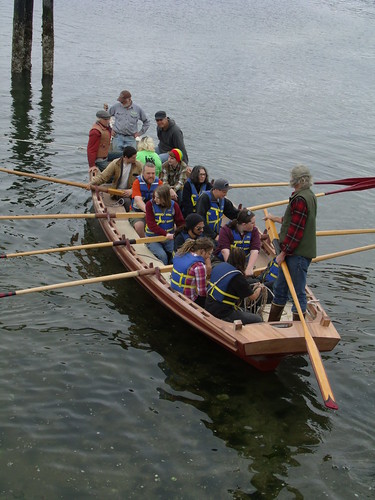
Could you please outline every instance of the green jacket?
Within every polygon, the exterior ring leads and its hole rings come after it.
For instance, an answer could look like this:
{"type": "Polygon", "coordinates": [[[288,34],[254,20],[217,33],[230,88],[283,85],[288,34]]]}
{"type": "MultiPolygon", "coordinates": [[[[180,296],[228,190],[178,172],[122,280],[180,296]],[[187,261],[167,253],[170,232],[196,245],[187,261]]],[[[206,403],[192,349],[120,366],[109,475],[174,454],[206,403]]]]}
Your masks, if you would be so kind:
{"type": "Polygon", "coordinates": [[[297,197],[302,197],[306,201],[307,207],[307,219],[302,238],[298,246],[294,251],[294,255],[299,255],[310,259],[316,257],[316,226],[317,204],[317,200],[315,195],[309,188],[297,191],[290,197],[289,204],[284,215],[279,237],[281,244],[284,240],[291,222],[291,202],[297,197]]]}

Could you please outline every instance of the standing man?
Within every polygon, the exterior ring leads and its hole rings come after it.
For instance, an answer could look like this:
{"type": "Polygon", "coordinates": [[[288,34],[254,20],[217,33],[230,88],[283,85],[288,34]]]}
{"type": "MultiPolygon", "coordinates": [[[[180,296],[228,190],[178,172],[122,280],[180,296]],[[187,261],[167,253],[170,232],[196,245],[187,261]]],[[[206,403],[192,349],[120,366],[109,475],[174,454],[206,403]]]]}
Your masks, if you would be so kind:
{"type": "Polygon", "coordinates": [[[157,126],[157,135],[159,140],[159,144],[155,150],[159,155],[163,163],[168,160],[169,152],[174,148],[181,150],[183,155],[184,160],[188,165],[188,157],[184,142],[183,134],[180,128],[176,125],[175,121],[167,116],[165,111],[159,111],[155,113],[155,119],[157,126]]]}
{"type": "Polygon", "coordinates": [[[96,114],[97,120],[93,125],[89,133],[89,139],[87,147],[87,155],[89,167],[89,173],[99,168],[101,171],[105,169],[109,162],[108,155],[111,139],[110,114],[104,110],[99,110],[96,114]]]}
{"type": "MultiPolygon", "coordinates": [[[[300,164],[291,170],[290,186],[295,189],[290,198],[288,206],[283,217],[277,217],[270,214],[265,218],[282,224],[279,237],[281,251],[275,260],[279,266],[284,260],[288,267],[302,311],[305,315],[307,304],[305,288],[308,268],[312,258],[316,257],[316,227],[317,199],[310,188],[312,184],[312,177],[308,168],[300,164]]],[[[274,298],[270,309],[269,321],[279,321],[288,297],[289,288],[281,267],[274,288],[274,298]]],[[[293,321],[300,320],[295,304],[292,305],[293,321]]]]}
{"type": "Polygon", "coordinates": [[[215,181],[211,190],[202,193],[199,198],[197,204],[197,209],[196,213],[202,216],[205,222],[204,235],[209,237],[217,241],[219,238],[219,234],[224,214],[228,219],[232,220],[236,218],[239,212],[234,206],[230,200],[226,198],[227,193],[229,189],[229,181],[220,178],[215,181]]]}
{"type": "Polygon", "coordinates": [[[113,140],[113,151],[122,151],[125,146],[129,146],[136,147],[136,138],[146,133],[150,125],[150,121],[142,108],[132,101],[130,92],[127,90],[123,90],[120,94],[117,100],[118,102],[109,108],[109,114],[114,117],[114,123],[112,132],[113,140]],[[138,132],[138,120],[143,123],[142,127],[138,132]]]}
{"type": "Polygon", "coordinates": [[[113,179],[112,187],[116,189],[123,190],[123,194],[120,198],[123,200],[123,204],[126,211],[129,211],[131,203],[133,182],[142,171],[142,163],[136,160],[136,150],[131,146],[126,146],[123,151],[123,157],[112,161],[105,170],[94,177],[90,183],[89,187],[106,183],[113,179]]]}

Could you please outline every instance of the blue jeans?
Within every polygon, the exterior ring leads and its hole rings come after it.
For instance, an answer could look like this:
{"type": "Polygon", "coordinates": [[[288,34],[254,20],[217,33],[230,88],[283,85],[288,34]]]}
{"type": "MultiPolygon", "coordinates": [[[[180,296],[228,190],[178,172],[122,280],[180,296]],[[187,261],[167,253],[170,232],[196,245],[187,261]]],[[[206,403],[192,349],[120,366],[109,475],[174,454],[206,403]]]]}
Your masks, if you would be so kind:
{"type": "MultiPolygon", "coordinates": [[[[285,261],[288,267],[289,272],[303,313],[306,311],[307,303],[305,288],[306,284],[307,273],[311,260],[305,257],[296,255],[286,256],[285,261]]],[[[275,283],[273,291],[274,293],[274,297],[273,302],[278,305],[285,305],[288,299],[289,293],[289,288],[283,272],[280,265],[278,277],[275,283]]],[[[295,306],[293,303],[292,312],[298,312],[295,306]]]]}
{"type": "Polygon", "coordinates": [[[132,136],[126,136],[121,134],[117,134],[113,137],[112,142],[113,153],[114,152],[119,151],[123,152],[124,147],[129,146],[133,146],[136,150],[136,139],[132,136]]]}
{"type": "Polygon", "coordinates": [[[174,248],[174,240],[173,239],[163,242],[155,242],[146,245],[149,249],[158,259],[162,261],[164,265],[168,265],[169,259],[171,259],[174,248]]]}
{"type": "Polygon", "coordinates": [[[160,153],[159,146],[156,146],[155,149],[155,151],[159,156],[162,162],[163,163],[167,161],[169,157],[169,153],[160,153]]]}

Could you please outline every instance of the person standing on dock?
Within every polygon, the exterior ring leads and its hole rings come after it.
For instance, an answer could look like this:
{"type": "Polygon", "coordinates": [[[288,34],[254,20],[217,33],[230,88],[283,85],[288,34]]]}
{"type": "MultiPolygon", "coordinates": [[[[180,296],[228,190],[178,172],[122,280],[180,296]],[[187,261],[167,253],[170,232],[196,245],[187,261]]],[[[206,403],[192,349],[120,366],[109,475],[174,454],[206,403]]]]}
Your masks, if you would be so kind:
{"type": "Polygon", "coordinates": [[[141,136],[146,133],[150,125],[150,121],[141,107],[132,101],[131,94],[128,90],[123,90],[118,97],[117,102],[109,108],[109,114],[114,117],[114,121],[112,133],[113,138],[112,145],[114,151],[122,151],[124,147],[129,146],[136,147],[136,138],[141,136]],[[140,120],[143,124],[141,129],[138,131],[138,123],[140,120]]]}
{"type": "MultiPolygon", "coordinates": [[[[290,184],[294,191],[290,198],[288,206],[283,217],[277,217],[269,214],[265,218],[282,224],[279,237],[280,241],[280,252],[275,259],[278,265],[285,261],[290,273],[302,311],[305,315],[307,302],[305,289],[308,269],[312,258],[316,257],[316,228],[317,200],[315,195],[310,188],[312,184],[312,176],[307,166],[300,165],[293,168],[291,172],[290,184]]],[[[268,321],[279,321],[285,305],[288,299],[289,288],[283,272],[280,266],[277,280],[274,286],[274,298],[271,307],[268,321]]],[[[294,303],[292,309],[294,321],[299,321],[299,316],[294,303]]]]}
{"type": "Polygon", "coordinates": [[[163,163],[168,160],[169,153],[172,149],[176,148],[181,150],[183,155],[184,160],[188,165],[188,155],[185,147],[183,133],[179,127],[176,124],[174,120],[168,117],[165,111],[159,111],[155,113],[155,119],[157,126],[157,136],[159,140],[159,143],[155,150],[159,155],[163,163]]]}

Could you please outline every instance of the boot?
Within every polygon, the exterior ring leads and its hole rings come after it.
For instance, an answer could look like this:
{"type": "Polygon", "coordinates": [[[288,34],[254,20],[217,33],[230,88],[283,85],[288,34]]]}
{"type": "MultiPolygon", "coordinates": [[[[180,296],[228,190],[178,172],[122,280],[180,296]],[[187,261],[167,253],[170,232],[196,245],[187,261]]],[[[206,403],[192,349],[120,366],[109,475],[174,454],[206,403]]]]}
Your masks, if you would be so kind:
{"type": "Polygon", "coordinates": [[[269,315],[268,322],[279,321],[280,321],[281,316],[284,309],[284,305],[280,305],[272,303],[271,302],[271,306],[269,315]]]}
{"type": "MultiPolygon", "coordinates": [[[[300,318],[298,313],[297,312],[293,312],[293,321],[300,321],[300,318]]],[[[304,318],[306,316],[306,312],[304,312],[303,314],[304,318]]]]}

